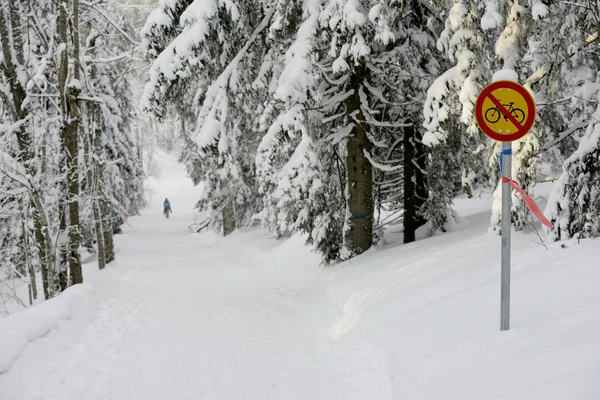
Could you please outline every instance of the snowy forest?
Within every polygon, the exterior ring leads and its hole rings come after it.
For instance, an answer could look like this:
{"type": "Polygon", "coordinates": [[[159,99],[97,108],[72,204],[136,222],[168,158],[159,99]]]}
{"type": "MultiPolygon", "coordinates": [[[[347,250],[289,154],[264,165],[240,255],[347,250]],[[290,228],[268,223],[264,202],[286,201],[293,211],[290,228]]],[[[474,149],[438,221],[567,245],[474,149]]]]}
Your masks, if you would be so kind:
{"type": "MultiPolygon", "coordinates": [[[[558,179],[545,211],[554,226],[548,233],[551,240],[597,235],[600,218],[598,158],[600,154],[599,57],[600,2],[594,1],[528,1],[317,0],[244,1],[228,0],[160,0],[141,31],[142,51],[151,64],[140,107],[156,118],[174,117],[185,144],[182,157],[193,180],[206,186],[197,208],[206,213],[210,226],[226,235],[238,228],[260,223],[279,239],[301,232],[326,263],[353,258],[381,241],[387,225],[403,223],[404,243],[414,241],[420,228],[427,236],[443,230],[457,217],[452,208],[453,197],[463,193],[470,197],[481,187],[495,188],[499,183],[499,144],[482,135],[473,116],[475,99],[498,69],[516,70],[520,82],[535,95],[538,117],[533,131],[514,144],[513,176],[526,191],[540,181],[558,179]]],[[[519,196],[513,195],[512,220],[518,231],[534,222],[519,196]]],[[[500,190],[496,192],[491,228],[500,232],[500,190]]]]}
{"type": "Polygon", "coordinates": [[[202,399],[267,400],[600,400],[600,77],[600,0],[0,0],[0,400],[129,400],[202,399]]]}
{"type": "MultiPolygon", "coordinates": [[[[71,285],[83,282],[80,248],[96,254],[101,269],[115,258],[113,238],[129,215],[136,215],[144,205],[143,177],[140,148],[134,139],[138,133],[137,112],[134,96],[135,60],[141,60],[136,30],[127,14],[106,3],[63,0],[51,1],[2,1],[0,7],[0,157],[0,264],[2,277],[17,278],[29,284],[29,300],[53,297],[71,285]],[[38,294],[36,280],[40,273],[44,293],[38,294]]],[[[2,295],[16,298],[3,278],[2,295]]]]}
{"type": "MultiPolygon", "coordinates": [[[[81,253],[97,254],[99,269],[114,260],[113,238],[125,221],[145,207],[143,180],[149,164],[143,165],[145,144],[151,135],[164,148],[177,141],[178,155],[195,184],[204,188],[196,206],[204,226],[226,236],[238,228],[261,225],[279,240],[300,233],[326,264],[351,259],[383,241],[387,226],[402,225],[405,244],[443,231],[459,217],[452,207],[457,195],[474,196],[483,188],[495,190],[490,229],[500,233],[499,145],[481,133],[473,115],[475,99],[498,69],[516,70],[519,82],[535,95],[538,118],[532,131],[514,144],[513,177],[527,192],[540,181],[557,180],[544,211],[555,227],[541,233],[552,241],[595,236],[600,232],[600,41],[600,2],[592,0],[561,1],[547,0],[162,0],[118,5],[102,0],[2,1],[0,9],[0,157],[0,254],[2,274],[29,282],[31,299],[37,298],[35,277],[40,272],[46,299],[82,281],[81,253]]],[[[516,231],[536,224],[519,195],[513,193],[512,218],[516,231]]]]}

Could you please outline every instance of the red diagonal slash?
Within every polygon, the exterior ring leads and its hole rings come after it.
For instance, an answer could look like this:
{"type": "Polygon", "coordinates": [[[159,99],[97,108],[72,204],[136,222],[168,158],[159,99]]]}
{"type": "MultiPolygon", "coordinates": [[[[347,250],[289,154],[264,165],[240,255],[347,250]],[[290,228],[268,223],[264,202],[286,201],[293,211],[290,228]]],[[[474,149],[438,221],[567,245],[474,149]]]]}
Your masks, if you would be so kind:
{"type": "Polygon", "coordinates": [[[519,121],[513,116],[508,111],[500,102],[499,100],[495,98],[491,93],[487,97],[493,102],[497,109],[517,127],[517,131],[521,130],[523,127],[519,121]]]}

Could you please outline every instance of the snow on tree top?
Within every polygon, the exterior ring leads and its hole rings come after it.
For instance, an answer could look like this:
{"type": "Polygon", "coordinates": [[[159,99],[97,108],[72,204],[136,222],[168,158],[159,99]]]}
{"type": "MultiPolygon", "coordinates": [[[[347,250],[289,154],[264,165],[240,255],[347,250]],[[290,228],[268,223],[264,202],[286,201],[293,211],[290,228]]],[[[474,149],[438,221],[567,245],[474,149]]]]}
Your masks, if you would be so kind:
{"type": "Polygon", "coordinates": [[[503,69],[494,73],[493,77],[492,78],[492,82],[501,81],[511,81],[519,83],[518,82],[518,76],[517,72],[511,69],[503,69]]]}
{"type": "Polygon", "coordinates": [[[68,85],[69,88],[72,89],[76,89],[80,90],[82,89],[82,85],[79,79],[71,79],[68,85]]]}

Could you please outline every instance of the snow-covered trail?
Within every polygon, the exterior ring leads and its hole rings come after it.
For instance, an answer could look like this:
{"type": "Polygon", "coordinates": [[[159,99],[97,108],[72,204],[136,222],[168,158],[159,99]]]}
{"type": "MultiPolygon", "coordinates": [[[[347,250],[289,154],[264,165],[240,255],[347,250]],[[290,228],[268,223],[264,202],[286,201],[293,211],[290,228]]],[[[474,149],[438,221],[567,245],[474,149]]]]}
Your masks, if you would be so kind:
{"type": "Polygon", "coordinates": [[[288,243],[278,244],[257,231],[250,243],[242,233],[223,240],[210,234],[192,235],[188,229],[198,192],[172,157],[161,155],[162,175],[147,182],[154,193],[152,204],[143,215],[130,220],[131,228],[125,226],[125,234],[118,238],[118,260],[102,272],[94,273],[90,266],[87,281],[93,288],[93,301],[69,321],[28,347],[7,373],[0,375],[0,400],[109,399],[225,399],[230,400],[305,399],[389,399],[393,395],[388,374],[378,348],[360,336],[346,336],[339,340],[330,336],[330,328],[339,315],[318,287],[319,271],[315,268],[300,268],[288,243]],[[160,214],[165,196],[171,201],[175,213],[168,221],[160,214]]]}

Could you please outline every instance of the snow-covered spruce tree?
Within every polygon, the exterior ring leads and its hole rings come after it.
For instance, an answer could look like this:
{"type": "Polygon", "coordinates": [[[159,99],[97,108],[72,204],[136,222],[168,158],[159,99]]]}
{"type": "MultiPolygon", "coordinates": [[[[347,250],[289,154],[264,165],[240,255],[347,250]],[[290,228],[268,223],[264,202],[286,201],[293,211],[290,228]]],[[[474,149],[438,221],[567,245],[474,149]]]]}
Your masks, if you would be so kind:
{"type": "MultiPolygon", "coordinates": [[[[495,53],[502,69],[512,70],[516,72],[519,81],[523,84],[530,73],[530,64],[525,61],[529,58],[527,54],[528,40],[531,34],[530,29],[533,23],[532,7],[522,0],[511,0],[506,12],[504,29],[497,39],[495,46],[495,53]]],[[[538,159],[532,156],[540,149],[540,139],[543,129],[537,124],[525,137],[513,143],[512,150],[512,178],[516,179],[525,191],[534,185],[538,174],[538,159]]],[[[489,163],[492,172],[490,176],[492,183],[496,185],[491,223],[491,228],[500,234],[501,229],[501,186],[499,169],[499,156],[501,149],[501,145],[498,141],[493,148],[489,163]]],[[[513,192],[512,199],[512,225],[516,230],[520,230],[526,225],[530,223],[532,218],[522,199],[513,192]]]]}
{"type": "MultiPolygon", "coordinates": [[[[187,171],[195,184],[199,184],[202,179],[202,169],[197,145],[192,134],[196,131],[197,110],[198,104],[202,99],[196,98],[199,85],[207,85],[201,80],[196,80],[191,75],[184,79],[180,78],[172,83],[169,90],[170,104],[155,104],[152,114],[163,120],[169,115],[174,115],[178,118],[181,137],[184,144],[180,156],[180,160],[186,167],[187,171]]],[[[152,11],[141,31],[143,49],[147,58],[154,60],[181,32],[184,27],[178,23],[182,14],[192,2],[191,0],[174,2],[160,1],[157,8],[152,11]]]]}
{"type": "Polygon", "coordinates": [[[526,82],[535,90],[538,103],[538,117],[535,124],[539,129],[543,129],[541,148],[538,154],[541,162],[549,163],[553,173],[562,173],[564,160],[570,156],[578,147],[578,140],[584,132],[589,123],[590,116],[595,112],[596,104],[590,100],[593,96],[596,75],[599,69],[597,49],[598,37],[593,33],[596,31],[594,13],[587,1],[566,3],[534,4],[533,15],[535,20],[533,33],[530,38],[530,44],[527,56],[530,61],[531,72],[526,82]]]}
{"type": "Polygon", "coordinates": [[[467,193],[474,184],[473,178],[479,181],[487,181],[485,162],[488,158],[489,142],[479,131],[473,114],[476,97],[491,77],[491,56],[485,49],[491,47],[492,39],[484,30],[497,30],[502,20],[500,15],[498,1],[492,0],[482,3],[471,0],[455,0],[448,13],[444,29],[437,43],[439,49],[452,67],[440,75],[429,88],[424,107],[425,131],[423,142],[431,148],[428,167],[428,175],[429,194],[425,209],[425,216],[430,224],[430,233],[442,228],[448,220],[452,200],[461,188],[466,186],[467,193]]]}
{"type": "MultiPolygon", "coordinates": [[[[158,53],[151,69],[143,100],[144,108],[160,117],[164,114],[165,104],[176,101],[180,95],[179,91],[191,80],[199,88],[195,96],[198,101],[195,141],[198,146],[199,157],[196,161],[201,168],[206,191],[199,205],[210,214],[213,227],[228,235],[235,227],[250,224],[250,216],[258,210],[259,198],[256,194],[253,159],[258,141],[253,129],[256,110],[250,107],[257,101],[248,102],[249,98],[256,96],[251,84],[257,74],[263,52],[263,39],[274,12],[264,1],[242,3],[234,1],[222,2],[197,0],[188,4],[177,22],[180,26],[178,32],[163,50],[158,53]]],[[[144,43],[150,57],[154,57],[153,43],[161,42],[145,35],[144,43]]],[[[153,13],[145,26],[161,26],[155,19],[157,14],[153,13]]],[[[152,36],[152,29],[143,29],[152,36]]]]}
{"type": "MultiPolygon", "coordinates": [[[[581,238],[596,236],[600,233],[600,121],[600,107],[598,107],[576,152],[566,160],[563,173],[557,182],[549,199],[546,210],[546,214],[554,225],[549,231],[549,239],[554,240],[562,240],[574,237],[581,238]]],[[[596,90],[600,90],[600,79],[597,80],[596,90]]],[[[596,96],[599,100],[600,96],[596,96]]]]}
{"type": "MultiPolygon", "coordinates": [[[[600,109],[598,105],[600,97],[599,45],[600,6],[589,2],[583,2],[580,6],[571,10],[572,14],[561,22],[578,28],[568,32],[574,36],[567,52],[560,61],[546,65],[543,71],[545,75],[551,75],[554,69],[564,70],[577,67],[572,92],[575,123],[569,131],[574,132],[573,128],[581,125],[580,121],[587,122],[587,130],[579,142],[577,150],[564,161],[564,171],[555,185],[548,201],[546,214],[555,225],[549,232],[550,240],[559,240],[575,237],[579,238],[597,235],[600,230],[600,204],[598,200],[600,189],[600,171],[598,167],[600,158],[600,109]],[[596,111],[591,115],[587,112],[592,105],[596,111]]],[[[566,134],[571,134],[567,129],[566,134]]]]}
{"type": "MultiPolygon", "coordinates": [[[[273,120],[259,146],[256,162],[261,193],[264,197],[264,208],[259,216],[264,225],[279,237],[286,236],[299,231],[308,234],[307,244],[314,246],[326,263],[339,258],[342,240],[342,231],[345,206],[343,197],[345,181],[344,162],[336,148],[322,143],[328,132],[322,127],[322,114],[315,110],[306,110],[309,103],[308,91],[316,89],[311,85],[312,77],[304,79],[298,74],[290,74],[290,68],[283,71],[282,80],[287,84],[277,87],[276,96],[289,95],[288,101],[302,99],[301,103],[294,104],[290,101],[273,120]],[[301,78],[292,82],[285,77],[292,79],[301,78]]],[[[310,53],[303,51],[303,41],[307,38],[300,35],[288,52],[288,57],[297,59],[288,66],[306,66],[301,59],[310,53]]],[[[267,122],[271,112],[281,107],[281,103],[276,101],[265,110],[264,116],[267,122]]],[[[309,19],[303,24],[311,24],[309,19]]]]}
{"type": "Polygon", "coordinates": [[[424,6],[409,2],[363,1],[341,2],[320,2],[316,1],[291,7],[276,19],[272,31],[284,37],[287,32],[295,32],[295,37],[288,49],[282,71],[274,74],[278,82],[273,92],[275,103],[269,111],[279,110],[260,146],[257,164],[266,204],[260,218],[273,230],[280,234],[287,234],[299,229],[309,235],[309,243],[315,243],[326,262],[360,254],[373,244],[373,170],[398,171],[398,161],[387,158],[386,146],[393,147],[404,127],[412,126],[411,104],[414,108],[425,89],[423,72],[435,69],[435,63],[427,54],[429,35],[423,32],[425,27],[424,6]],[[329,203],[324,208],[321,202],[329,203]]]}
{"type": "MultiPolygon", "coordinates": [[[[112,86],[105,86],[105,91],[98,94],[103,100],[102,113],[104,121],[106,140],[104,147],[107,159],[105,193],[111,200],[114,211],[126,213],[128,215],[138,215],[140,210],[145,206],[143,183],[144,175],[133,138],[132,126],[136,117],[132,91],[128,82],[124,76],[127,70],[127,62],[123,60],[121,64],[113,65],[107,77],[112,86]]],[[[113,230],[117,230],[118,226],[122,224],[120,213],[113,221],[113,230]]]]}
{"type": "Polygon", "coordinates": [[[202,167],[202,163],[200,159],[197,143],[193,139],[193,134],[196,130],[196,115],[194,111],[196,108],[194,102],[197,89],[190,85],[186,95],[184,90],[178,93],[182,93],[177,102],[178,106],[174,108],[174,114],[178,116],[179,130],[179,137],[183,144],[179,159],[184,164],[189,175],[195,185],[198,185],[202,180],[203,176],[202,167]]]}
{"type": "MultiPolygon", "coordinates": [[[[315,198],[310,199],[309,191],[313,188],[321,187],[321,178],[324,172],[316,155],[318,145],[314,139],[318,136],[308,129],[310,122],[307,108],[310,91],[314,90],[315,77],[307,70],[312,44],[314,17],[304,20],[308,11],[303,11],[303,5],[301,1],[295,2],[278,2],[271,25],[267,45],[269,50],[265,55],[261,72],[253,84],[258,88],[268,90],[268,99],[262,112],[259,129],[265,132],[258,147],[255,161],[259,188],[259,192],[263,197],[262,211],[257,216],[263,225],[278,237],[288,237],[299,229],[300,224],[304,224],[305,231],[311,232],[314,228],[310,215],[315,215],[312,206],[318,206],[315,198]]],[[[340,158],[332,158],[339,166],[340,158]]],[[[313,241],[309,232],[309,243],[313,241]]]]}
{"type": "Polygon", "coordinates": [[[388,45],[386,50],[382,51],[376,65],[382,73],[377,74],[370,86],[376,100],[374,107],[379,113],[378,119],[385,122],[373,127],[375,138],[372,161],[376,167],[375,181],[379,182],[377,186],[377,201],[390,212],[393,220],[394,211],[401,213],[404,229],[404,243],[415,241],[415,230],[426,222],[423,213],[423,207],[428,196],[425,172],[427,159],[427,148],[422,144],[423,130],[422,106],[429,84],[439,73],[438,55],[435,49],[435,42],[441,29],[433,10],[425,3],[416,1],[393,2],[401,18],[394,18],[390,24],[394,35],[393,47],[388,45]],[[398,122],[408,122],[406,127],[394,127],[398,122]]]}
{"type": "MultiPolygon", "coordinates": [[[[595,105],[590,103],[591,92],[598,69],[599,57],[589,45],[596,40],[590,33],[595,31],[594,13],[587,1],[576,3],[547,3],[540,1],[525,3],[515,1],[510,3],[506,19],[506,26],[496,44],[496,53],[504,62],[504,66],[517,71],[521,82],[534,93],[538,104],[538,116],[533,130],[513,145],[513,176],[525,190],[535,184],[541,162],[549,162],[555,172],[562,170],[563,161],[571,155],[577,146],[577,138],[589,122],[590,115],[595,111],[595,105]]],[[[512,219],[516,230],[521,228],[532,220],[520,197],[513,195],[512,219]]],[[[499,231],[500,225],[500,190],[498,185],[492,219],[492,227],[499,231]]],[[[499,146],[490,159],[491,168],[497,169],[499,146]]]]}

